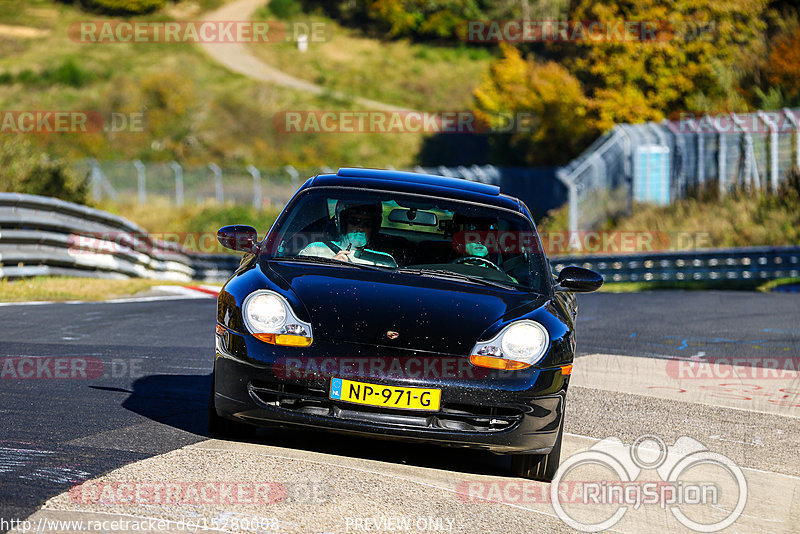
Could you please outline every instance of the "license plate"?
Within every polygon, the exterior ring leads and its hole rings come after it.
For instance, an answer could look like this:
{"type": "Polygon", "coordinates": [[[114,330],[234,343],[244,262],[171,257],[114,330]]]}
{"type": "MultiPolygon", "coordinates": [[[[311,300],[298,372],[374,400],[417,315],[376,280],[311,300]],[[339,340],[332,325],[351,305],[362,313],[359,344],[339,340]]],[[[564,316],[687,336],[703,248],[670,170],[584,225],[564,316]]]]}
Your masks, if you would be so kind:
{"type": "Polygon", "coordinates": [[[440,406],[441,390],[435,389],[389,386],[358,382],[334,377],[331,381],[330,398],[347,402],[372,406],[387,407],[399,409],[426,410],[437,411],[440,406]]]}

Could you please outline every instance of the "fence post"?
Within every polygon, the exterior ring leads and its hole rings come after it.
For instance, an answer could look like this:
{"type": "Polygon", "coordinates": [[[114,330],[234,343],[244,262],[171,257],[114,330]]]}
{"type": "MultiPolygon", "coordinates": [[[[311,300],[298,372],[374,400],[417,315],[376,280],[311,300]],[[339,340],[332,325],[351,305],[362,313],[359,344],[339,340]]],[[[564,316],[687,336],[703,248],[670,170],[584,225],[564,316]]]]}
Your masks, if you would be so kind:
{"type": "Polygon", "coordinates": [[[482,167],[474,164],[471,167],[472,171],[479,181],[485,183],[491,183],[488,178],[487,174],[482,167]]]}
{"type": "Polygon", "coordinates": [[[138,159],[133,161],[133,165],[134,165],[137,171],[138,181],[138,200],[139,204],[146,204],[146,170],[144,164],[138,159]]]}
{"type": "Polygon", "coordinates": [[[721,198],[726,194],[727,153],[727,146],[725,134],[719,126],[717,121],[713,121],[715,130],[717,133],[717,165],[718,185],[719,197],[721,198]]]}
{"type": "Polygon", "coordinates": [[[99,164],[96,159],[92,158],[89,161],[91,167],[90,176],[90,180],[91,184],[93,201],[97,202],[100,201],[101,197],[102,174],[100,169],[99,164]]]}
{"type": "Polygon", "coordinates": [[[558,169],[556,172],[557,179],[568,188],[568,215],[570,235],[576,235],[578,230],[578,220],[579,212],[577,192],[577,186],[573,180],[569,177],[564,169],[558,169]]]}
{"type": "Polygon", "coordinates": [[[743,161],[739,171],[739,180],[748,192],[750,188],[750,177],[752,173],[752,168],[753,162],[751,158],[752,151],[752,137],[746,128],[743,120],[737,116],[735,112],[731,112],[730,114],[736,126],[740,129],[741,133],[740,141],[743,161]]]}
{"type": "Polygon", "coordinates": [[[257,210],[261,208],[262,202],[262,197],[261,176],[260,171],[256,167],[251,164],[247,166],[248,172],[252,175],[253,179],[253,186],[254,190],[253,199],[253,207],[257,210]]]}
{"type": "Polygon", "coordinates": [[[800,169],[800,129],[797,118],[794,114],[792,110],[788,108],[783,108],[783,112],[784,114],[791,124],[793,128],[795,143],[794,153],[795,157],[795,161],[794,166],[800,169]]]}
{"type": "MultiPolygon", "coordinates": [[[[703,136],[699,124],[695,123],[695,130],[697,137],[697,156],[696,169],[698,184],[703,185],[705,184],[705,169],[704,165],[705,153],[705,145],[703,136]]],[[[703,118],[708,117],[705,114],[703,118]]]]}
{"type": "Polygon", "coordinates": [[[472,181],[476,181],[476,176],[471,170],[464,166],[461,165],[456,167],[456,171],[459,173],[462,178],[472,181]]]}
{"type": "MultiPolygon", "coordinates": [[[[626,183],[626,208],[628,216],[632,215],[633,211],[634,187],[634,178],[633,165],[635,156],[632,151],[633,142],[629,133],[623,124],[614,128],[615,132],[619,132],[622,138],[623,160],[623,172],[626,183]]],[[[600,161],[603,167],[604,183],[608,184],[607,176],[607,169],[605,161],[602,156],[598,156],[596,160],[600,161]]]]}
{"type": "Polygon", "coordinates": [[[292,166],[287,164],[284,168],[290,176],[292,187],[295,191],[297,189],[299,180],[299,172],[292,166]]]}
{"type": "Polygon", "coordinates": [[[181,165],[176,161],[172,161],[170,165],[174,173],[175,183],[175,198],[177,206],[183,206],[184,202],[183,175],[183,169],[181,165]]]}
{"type": "Polygon", "coordinates": [[[758,111],[758,117],[767,125],[769,132],[770,145],[769,162],[770,190],[773,194],[777,194],[779,169],[778,152],[778,135],[777,126],[770,116],[763,111],[758,111]]]}
{"type": "Polygon", "coordinates": [[[215,199],[218,204],[222,204],[224,201],[222,174],[221,168],[215,163],[210,163],[208,167],[214,175],[215,185],[215,199]]]}

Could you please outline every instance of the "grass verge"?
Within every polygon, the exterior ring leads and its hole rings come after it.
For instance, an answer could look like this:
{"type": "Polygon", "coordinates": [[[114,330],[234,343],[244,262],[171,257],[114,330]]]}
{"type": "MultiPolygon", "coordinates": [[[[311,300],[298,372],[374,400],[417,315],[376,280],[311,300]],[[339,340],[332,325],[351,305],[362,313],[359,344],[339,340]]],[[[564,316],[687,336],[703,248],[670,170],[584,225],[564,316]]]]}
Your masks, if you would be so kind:
{"type": "MultiPolygon", "coordinates": [[[[299,51],[295,39],[268,45],[254,43],[249,46],[254,54],[267,63],[295,77],[309,81],[330,90],[363,97],[407,108],[425,111],[451,111],[472,109],[473,101],[472,93],[488,70],[493,55],[486,48],[465,46],[455,47],[416,43],[405,40],[381,40],[367,37],[355,30],[345,27],[322,15],[300,14],[282,21],[289,30],[286,35],[291,37],[291,28],[314,24],[323,29],[315,42],[313,32],[306,52],[299,51]]],[[[255,20],[276,21],[268,6],[254,13],[255,20]]]]}
{"type": "MultiPolygon", "coordinates": [[[[105,120],[102,131],[53,135],[24,134],[42,150],[67,159],[77,159],[165,161],[176,160],[190,164],[225,163],[243,168],[248,164],[281,167],[289,163],[297,167],[344,166],[411,166],[423,140],[423,134],[388,135],[376,134],[326,135],[301,133],[287,134],[272,124],[279,111],[342,108],[350,104],[249,79],[217,65],[194,42],[160,43],[135,42],[92,43],[70,38],[69,25],[87,20],[100,22],[117,19],[82,11],[72,4],[43,0],[6,0],[0,3],[0,20],[37,33],[33,37],[0,35],[0,110],[97,111],[105,120]]],[[[131,21],[171,20],[178,16],[166,9],[146,17],[131,17],[131,21]]],[[[185,16],[197,20],[198,13],[185,16]]]]}
{"type": "Polygon", "coordinates": [[[791,285],[800,284],[800,277],[790,277],[788,278],[782,278],[769,281],[758,287],[758,291],[770,292],[774,289],[786,285],[791,285]]]}
{"type": "Polygon", "coordinates": [[[597,292],[610,293],[623,293],[656,290],[747,290],[761,289],[759,288],[760,281],[744,281],[722,280],[720,281],[648,282],[608,282],[603,284],[597,292]]]}
{"type": "Polygon", "coordinates": [[[91,301],[98,301],[135,295],[150,290],[153,286],[162,285],[185,285],[181,283],[161,280],[141,279],[127,279],[123,280],[74,277],[44,276],[11,281],[4,279],[0,280],[0,302],[54,301],[68,301],[72,300],[91,301]]]}
{"type": "Polygon", "coordinates": [[[212,202],[193,204],[177,207],[171,204],[169,198],[149,196],[147,204],[141,205],[134,201],[117,203],[103,202],[94,207],[121,216],[139,225],[155,238],[179,243],[189,251],[217,254],[221,253],[242,254],[222,247],[216,240],[217,230],[222,226],[236,224],[253,225],[262,239],[279,214],[279,209],[269,209],[257,210],[247,205],[224,204],[220,205],[212,202]]]}
{"type": "MultiPolygon", "coordinates": [[[[667,206],[656,206],[648,204],[634,204],[632,215],[608,220],[600,230],[606,232],[650,233],[653,237],[655,250],[688,250],[700,248],[715,248],[794,245],[800,244],[800,190],[794,190],[796,185],[786,187],[776,195],[755,193],[734,192],[721,199],[711,198],[688,198],[680,199],[667,206]]],[[[565,232],[568,228],[568,207],[552,211],[537,227],[542,234],[565,232]]]]}

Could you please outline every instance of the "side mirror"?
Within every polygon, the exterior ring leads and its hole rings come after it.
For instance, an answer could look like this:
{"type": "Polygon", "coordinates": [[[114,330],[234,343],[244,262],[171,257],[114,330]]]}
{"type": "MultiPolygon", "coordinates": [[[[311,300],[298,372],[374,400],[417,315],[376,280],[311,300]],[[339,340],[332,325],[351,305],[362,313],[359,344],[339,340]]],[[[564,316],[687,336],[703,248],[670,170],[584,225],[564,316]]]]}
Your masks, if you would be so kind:
{"type": "Polygon", "coordinates": [[[576,266],[569,266],[562,269],[557,278],[558,289],[562,289],[575,292],[591,292],[600,288],[604,281],[601,275],[591,270],[576,266]]]}
{"type": "Polygon", "coordinates": [[[257,232],[253,227],[245,225],[229,225],[219,229],[217,233],[217,239],[221,245],[229,249],[251,253],[258,252],[257,232]]]}

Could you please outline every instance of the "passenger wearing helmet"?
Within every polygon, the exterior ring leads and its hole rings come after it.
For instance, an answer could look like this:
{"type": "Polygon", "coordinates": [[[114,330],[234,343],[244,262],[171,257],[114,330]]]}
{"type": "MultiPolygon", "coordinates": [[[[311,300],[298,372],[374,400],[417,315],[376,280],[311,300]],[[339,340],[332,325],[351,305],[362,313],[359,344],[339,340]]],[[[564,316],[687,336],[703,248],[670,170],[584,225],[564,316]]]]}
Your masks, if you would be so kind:
{"type": "Polygon", "coordinates": [[[334,221],[339,237],[335,240],[316,242],[310,244],[298,253],[300,255],[332,258],[341,261],[353,263],[397,267],[397,263],[391,255],[366,248],[380,227],[382,218],[382,206],[379,202],[375,203],[349,203],[338,201],[334,221]]]}
{"type": "Polygon", "coordinates": [[[464,256],[454,259],[453,263],[473,265],[489,268],[505,273],[513,282],[517,283],[517,279],[512,276],[501,267],[503,263],[503,255],[497,246],[499,228],[496,220],[473,218],[456,213],[453,219],[455,229],[460,233],[457,251],[463,252],[464,256]],[[494,244],[492,254],[487,246],[490,237],[494,244]]]}

